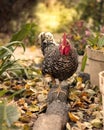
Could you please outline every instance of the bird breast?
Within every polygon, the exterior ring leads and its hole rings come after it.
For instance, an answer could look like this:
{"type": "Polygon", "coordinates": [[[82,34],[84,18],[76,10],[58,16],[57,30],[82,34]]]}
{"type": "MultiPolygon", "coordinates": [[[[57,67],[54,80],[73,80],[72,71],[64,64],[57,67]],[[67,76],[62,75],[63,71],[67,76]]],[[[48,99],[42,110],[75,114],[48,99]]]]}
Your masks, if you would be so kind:
{"type": "Polygon", "coordinates": [[[55,78],[57,78],[62,81],[62,80],[66,80],[68,78],[73,75],[73,73],[77,70],[78,64],[78,59],[76,51],[74,49],[72,50],[71,51],[69,55],[65,56],[66,55],[61,55],[59,51],[59,49],[56,45],[50,52],[49,54],[48,52],[46,56],[45,54],[44,60],[42,66],[42,73],[45,74],[49,74],[55,78]]]}

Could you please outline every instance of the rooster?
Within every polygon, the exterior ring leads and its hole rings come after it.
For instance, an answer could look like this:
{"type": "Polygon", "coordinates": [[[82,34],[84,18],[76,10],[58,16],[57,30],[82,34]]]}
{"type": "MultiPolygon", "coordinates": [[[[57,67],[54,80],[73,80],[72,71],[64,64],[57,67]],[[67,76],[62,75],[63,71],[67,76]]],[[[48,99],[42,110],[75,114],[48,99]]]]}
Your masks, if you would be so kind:
{"type": "Polygon", "coordinates": [[[39,34],[39,38],[38,36],[41,45],[41,49],[44,56],[44,59],[42,65],[42,73],[43,75],[48,74],[54,79],[58,79],[59,81],[59,85],[55,92],[57,92],[57,96],[58,96],[60,92],[64,92],[65,94],[65,92],[61,90],[61,81],[65,80],[72,76],[76,71],[78,66],[78,58],[76,50],[71,44],[68,40],[65,33],[64,34],[60,43],[61,44],[56,43],[54,39],[52,34],[49,32],[43,32],[39,34]]]}

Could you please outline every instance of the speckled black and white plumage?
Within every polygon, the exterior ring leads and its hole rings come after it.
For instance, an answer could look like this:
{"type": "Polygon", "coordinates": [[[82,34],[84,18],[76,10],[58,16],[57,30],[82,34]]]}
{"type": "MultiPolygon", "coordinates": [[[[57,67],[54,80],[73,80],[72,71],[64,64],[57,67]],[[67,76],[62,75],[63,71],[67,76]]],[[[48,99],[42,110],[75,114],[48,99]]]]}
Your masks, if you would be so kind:
{"type": "Polygon", "coordinates": [[[47,37],[49,33],[44,33],[40,35],[41,41],[41,49],[43,53],[44,57],[44,59],[42,65],[42,71],[43,75],[48,74],[52,76],[54,78],[56,78],[60,80],[61,81],[65,80],[74,74],[77,69],[78,65],[78,60],[77,53],[74,47],[72,45],[71,48],[69,55],[64,55],[60,54],[59,47],[54,41],[53,36],[51,38],[51,34],[50,37],[51,40],[46,40],[46,36],[47,37]]]}

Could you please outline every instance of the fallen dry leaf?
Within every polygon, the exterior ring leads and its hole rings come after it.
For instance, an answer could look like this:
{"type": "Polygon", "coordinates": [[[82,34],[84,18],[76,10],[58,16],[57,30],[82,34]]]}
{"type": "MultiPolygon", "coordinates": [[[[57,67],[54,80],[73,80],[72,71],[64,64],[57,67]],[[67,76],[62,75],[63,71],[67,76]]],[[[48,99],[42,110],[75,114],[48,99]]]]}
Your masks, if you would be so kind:
{"type": "Polygon", "coordinates": [[[87,128],[88,130],[92,130],[92,126],[90,122],[83,122],[83,123],[86,129],[87,128]]]}
{"type": "Polygon", "coordinates": [[[68,112],[69,117],[71,121],[77,122],[79,119],[79,117],[70,112],[68,112]]]}
{"type": "Polygon", "coordinates": [[[77,121],[77,125],[79,129],[80,130],[84,130],[89,129],[87,130],[92,130],[92,127],[90,123],[86,122],[81,122],[77,121]]]}
{"type": "Polygon", "coordinates": [[[82,99],[88,103],[92,103],[91,102],[86,96],[82,96],[82,99]]]}
{"type": "Polygon", "coordinates": [[[95,120],[94,118],[91,122],[91,124],[94,126],[92,127],[101,128],[102,124],[102,120],[101,120],[97,118],[95,120]]]}
{"type": "MultiPolygon", "coordinates": [[[[39,56],[36,57],[33,58],[35,59],[29,60],[31,59],[21,60],[19,61],[23,66],[29,68],[29,75],[32,75],[32,78],[26,79],[24,77],[19,79],[15,79],[13,78],[0,83],[0,90],[8,90],[7,95],[5,92],[4,94],[2,98],[11,96],[13,94],[18,90],[24,89],[26,90],[21,93],[16,94],[18,95],[14,95],[14,102],[16,102],[21,112],[21,116],[20,120],[17,124],[17,126],[22,126],[22,128],[24,128],[26,123],[30,127],[26,127],[26,129],[32,129],[32,125],[31,122],[35,122],[35,121],[39,115],[39,113],[41,113],[45,111],[47,107],[46,98],[47,100],[47,95],[49,91],[50,87],[48,83],[52,81],[52,79],[48,76],[44,77],[44,79],[43,78],[41,71],[42,70],[34,65],[36,64],[40,64],[42,60],[43,57],[39,56]],[[44,86],[44,81],[45,79],[46,83],[44,86]],[[31,118],[34,117],[34,119],[31,118]],[[31,127],[30,126],[31,123],[31,127]]],[[[70,112],[68,113],[70,121],[66,125],[67,130],[102,130],[102,114],[101,109],[102,111],[101,99],[101,95],[99,91],[98,87],[93,86],[89,83],[86,84],[82,83],[82,79],[80,78],[76,78],[76,74],[75,74],[70,78],[68,79],[68,83],[70,84],[74,82],[74,87],[70,88],[69,89],[69,101],[68,103],[70,107],[70,112]]],[[[28,49],[34,53],[36,48],[33,47],[33,48],[28,49]]],[[[30,56],[30,51],[29,54],[30,56]]]]}
{"type": "Polygon", "coordinates": [[[67,123],[66,126],[67,130],[71,130],[71,127],[69,123],[67,123]]]}
{"type": "Polygon", "coordinates": [[[32,106],[28,107],[28,110],[32,112],[36,112],[40,110],[40,109],[38,105],[30,105],[32,106]]]}
{"type": "Polygon", "coordinates": [[[82,82],[82,78],[81,77],[77,77],[77,82],[83,83],[82,82]]]}
{"type": "Polygon", "coordinates": [[[84,109],[84,105],[83,102],[79,101],[77,101],[73,103],[72,107],[76,107],[74,106],[79,107],[83,107],[84,109]]]}

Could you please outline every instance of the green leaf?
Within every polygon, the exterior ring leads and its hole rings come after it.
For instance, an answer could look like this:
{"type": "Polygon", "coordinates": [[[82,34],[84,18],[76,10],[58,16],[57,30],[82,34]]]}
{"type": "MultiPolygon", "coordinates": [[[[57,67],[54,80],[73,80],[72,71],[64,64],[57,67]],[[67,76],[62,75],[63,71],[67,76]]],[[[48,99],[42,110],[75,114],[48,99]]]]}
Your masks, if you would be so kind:
{"type": "Polygon", "coordinates": [[[102,47],[104,44],[104,36],[100,38],[99,39],[97,45],[98,47],[102,47]]]}
{"type": "Polygon", "coordinates": [[[31,29],[31,24],[27,24],[23,26],[20,31],[19,31],[12,36],[11,41],[22,41],[29,33],[31,29]]]}
{"type": "Polygon", "coordinates": [[[0,126],[0,130],[21,130],[23,129],[15,126],[13,126],[9,127],[3,124],[4,125],[0,126]]]}
{"type": "Polygon", "coordinates": [[[22,76],[26,76],[28,79],[28,75],[27,68],[20,65],[19,63],[15,62],[10,68],[6,68],[8,69],[6,70],[15,76],[18,77],[22,76]]]}
{"type": "Polygon", "coordinates": [[[85,53],[82,59],[81,70],[83,72],[84,72],[87,60],[87,53],[85,53]]]}
{"type": "Polygon", "coordinates": [[[92,46],[92,47],[97,45],[99,38],[99,34],[97,33],[94,37],[94,34],[87,40],[89,45],[92,46]]]}
{"type": "MultiPolygon", "coordinates": [[[[25,52],[25,47],[23,43],[20,41],[13,41],[15,42],[11,42],[4,46],[1,46],[0,49],[0,57],[1,61],[0,68],[0,75],[4,74],[3,73],[8,71],[9,73],[11,68],[13,69],[14,66],[15,70],[18,69],[21,70],[21,73],[23,69],[23,67],[22,67],[17,63],[17,59],[16,61],[15,59],[15,56],[13,54],[13,53],[17,47],[18,46],[22,46],[22,47],[25,52]],[[11,60],[11,56],[12,57],[14,57],[14,60],[13,58],[11,60]],[[21,67],[21,68],[21,69],[19,68],[21,67]]],[[[13,71],[10,72],[15,73],[13,71]]]]}
{"type": "Polygon", "coordinates": [[[0,128],[2,128],[2,125],[7,125],[9,127],[16,121],[19,119],[20,115],[20,113],[16,105],[12,103],[13,104],[8,104],[7,101],[4,100],[1,104],[0,102],[0,128]]]}
{"type": "MultiPolygon", "coordinates": [[[[20,45],[23,49],[25,52],[25,47],[24,43],[18,40],[19,41],[13,41],[7,44],[6,47],[9,48],[15,46],[16,46],[16,47],[20,45]]],[[[13,49],[14,52],[15,49],[17,48],[13,49]]]]}
{"type": "Polygon", "coordinates": [[[1,59],[9,55],[12,56],[14,51],[15,51],[16,47],[20,45],[20,47],[21,45],[23,49],[25,52],[25,47],[23,43],[19,41],[13,41],[15,42],[11,42],[5,45],[6,46],[1,46],[0,49],[0,59],[1,59]]]}
{"type": "Polygon", "coordinates": [[[9,97],[8,99],[11,99],[15,97],[15,96],[20,94],[25,91],[24,87],[23,89],[17,91],[10,96],[9,97]]]}
{"type": "Polygon", "coordinates": [[[7,90],[1,90],[0,93],[0,97],[3,96],[5,96],[3,95],[9,91],[7,90]]]}
{"type": "Polygon", "coordinates": [[[6,73],[6,69],[7,70],[13,66],[16,61],[6,61],[5,63],[0,66],[0,75],[2,75],[5,71],[6,73]]]}
{"type": "Polygon", "coordinates": [[[14,56],[12,51],[8,48],[4,46],[1,46],[1,48],[5,50],[7,53],[8,51],[8,55],[10,55],[14,57],[15,59],[15,56],[14,56]]]}
{"type": "Polygon", "coordinates": [[[14,122],[18,120],[20,116],[20,114],[18,110],[16,105],[10,104],[12,105],[8,105],[6,108],[6,121],[8,126],[11,126],[14,122]]]}
{"type": "Polygon", "coordinates": [[[9,130],[6,125],[0,125],[0,130],[9,130]]]}

